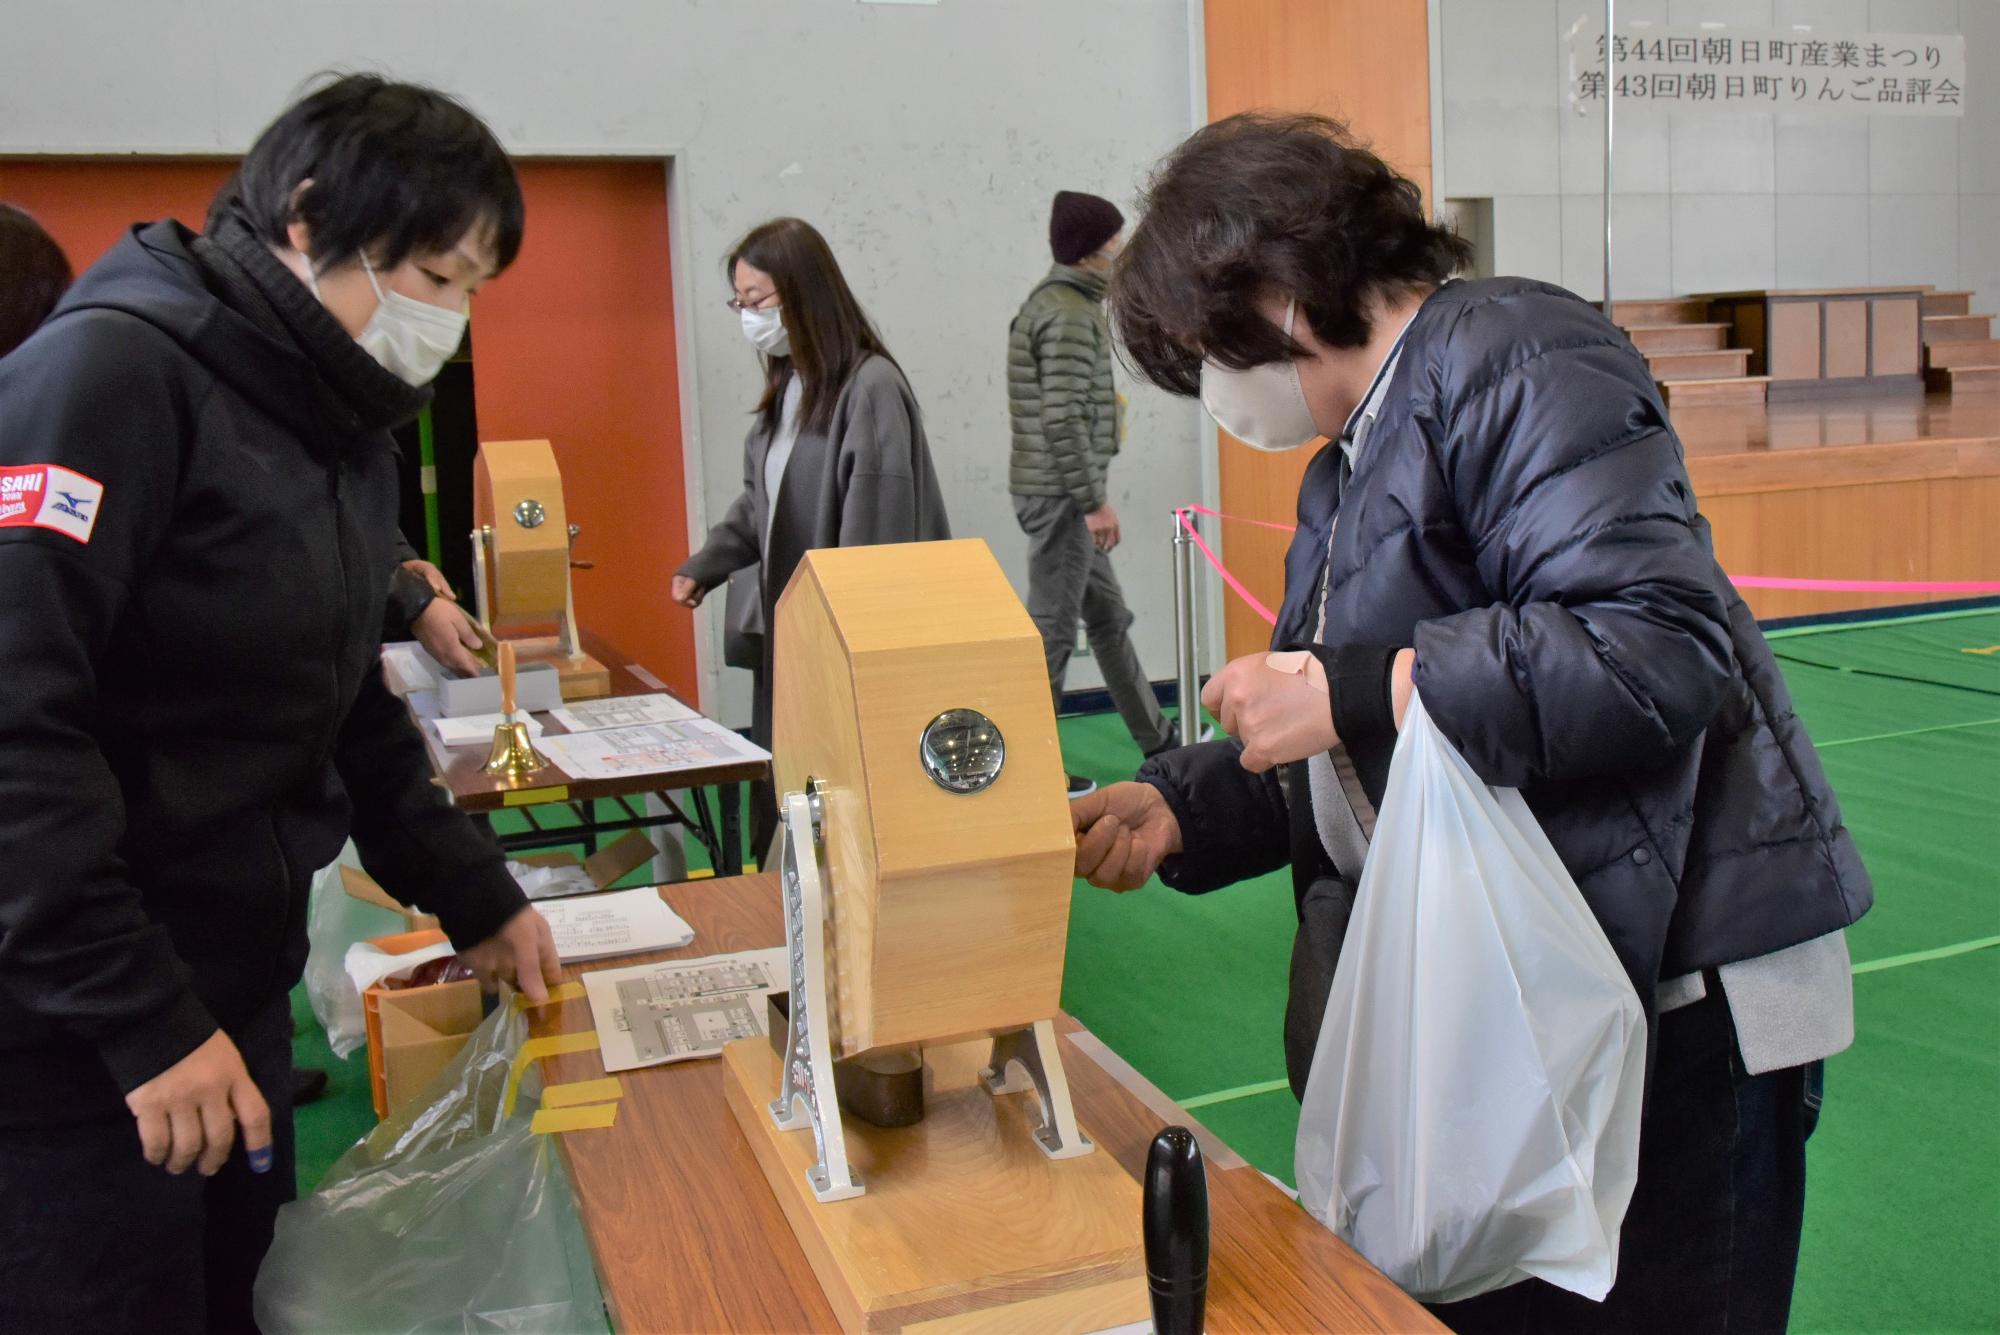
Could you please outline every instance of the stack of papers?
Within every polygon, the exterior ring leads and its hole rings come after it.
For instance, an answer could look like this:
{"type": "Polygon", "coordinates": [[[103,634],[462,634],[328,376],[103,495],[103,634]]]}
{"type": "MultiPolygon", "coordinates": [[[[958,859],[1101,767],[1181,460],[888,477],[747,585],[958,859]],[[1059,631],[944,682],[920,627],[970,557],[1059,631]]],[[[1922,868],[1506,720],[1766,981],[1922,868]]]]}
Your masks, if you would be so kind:
{"type": "Polygon", "coordinates": [[[560,958],[565,962],[581,962],[628,954],[682,947],[693,941],[693,929],[664,903],[655,886],[540,902],[533,905],[550,924],[560,958]]]}
{"type": "Polygon", "coordinates": [[[552,717],[570,733],[578,733],[659,723],[669,723],[701,718],[699,712],[666,694],[606,698],[579,702],[551,711],[552,717]]]}
{"type": "Polygon", "coordinates": [[[573,780],[610,780],[635,775],[660,774],[736,763],[768,761],[771,753],[753,745],[722,726],[702,717],[682,721],[613,728],[565,735],[545,735],[537,741],[538,748],[573,780]]]}
{"type": "Polygon", "coordinates": [[[611,1072],[716,1055],[732,1040],[768,1035],[767,996],[790,986],[784,946],[769,949],[593,972],[583,976],[606,1072],[611,1072]]]}

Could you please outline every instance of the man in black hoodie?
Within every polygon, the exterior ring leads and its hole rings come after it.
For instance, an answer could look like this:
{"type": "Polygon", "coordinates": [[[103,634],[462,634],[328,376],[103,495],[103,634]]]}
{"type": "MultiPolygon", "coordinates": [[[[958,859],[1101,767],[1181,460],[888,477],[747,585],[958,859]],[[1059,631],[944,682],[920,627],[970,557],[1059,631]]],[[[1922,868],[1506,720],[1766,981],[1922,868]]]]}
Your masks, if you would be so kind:
{"type": "Polygon", "coordinates": [[[287,993],[301,975],[308,882],[351,832],[371,873],[401,898],[436,912],[474,972],[540,997],[558,969],[545,922],[526,905],[492,842],[434,788],[421,738],[382,682],[377,651],[395,549],[398,476],[390,427],[415,415],[461,335],[468,293],[513,260],[523,227],[519,187],[505,154],[479,119],[435,91],[358,76],[333,81],[282,115],[253,146],[200,237],[173,221],[137,227],[75,285],[46,325],[0,364],[0,908],[0,1330],[254,1330],[249,1293],[280,1203],[292,1197],[287,993]]]}

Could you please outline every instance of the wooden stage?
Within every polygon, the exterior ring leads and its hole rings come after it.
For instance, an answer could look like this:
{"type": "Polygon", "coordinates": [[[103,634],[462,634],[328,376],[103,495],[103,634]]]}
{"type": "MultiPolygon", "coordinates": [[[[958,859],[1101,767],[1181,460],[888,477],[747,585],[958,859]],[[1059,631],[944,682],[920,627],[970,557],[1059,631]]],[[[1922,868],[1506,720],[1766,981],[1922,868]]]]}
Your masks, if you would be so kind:
{"type": "MultiPolygon", "coordinates": [[[[1673,407],[1670,416],[1683,443],[1696,496],[1712,526],[1722,567],[1735,576],[1900,581],[2000,580],[2000,392],[1929,393],[1913,389],[1806,401],[1673,407]]],[[[1272,608],[1281,602],[1286,534],[1245,524],[1205,520],[1204,533],[1221,536],[1221,557],[1252,592],[1272,608]]],[[[1228,514],[1286,524],[1293,522],[1298,479],[1314,450],[1309,448],[1281,456],[1257,456],[1283,464],[1233,484],[1226,469],[1221,508],[1228,514]]],[[[1788,617],[1950,599],[1952,594],[1840,593],[1745,589],[1746,602],[1760,618],[1788,617]]],[[[1227,653],[1231,658],[1267,648],[1270,630],[1238,597],[1224,598],[1227,653]]],[[[1223,435],[1224,463],[1249,448],[1223,435]]]]}
{"type": "MultiPolygon", "coordinates": [[[[1731,575],[1856,580],[2000,580],[2000,393],[1901,393],[1734,406],[1683,406],[1671,410],[1700,507],[1714,530],[1718,558],[1731,575]]],[[[1746,603],[1763,619],[1949,599],[1951,594],[1843,593],[1745,589],[1746,603]]]]}

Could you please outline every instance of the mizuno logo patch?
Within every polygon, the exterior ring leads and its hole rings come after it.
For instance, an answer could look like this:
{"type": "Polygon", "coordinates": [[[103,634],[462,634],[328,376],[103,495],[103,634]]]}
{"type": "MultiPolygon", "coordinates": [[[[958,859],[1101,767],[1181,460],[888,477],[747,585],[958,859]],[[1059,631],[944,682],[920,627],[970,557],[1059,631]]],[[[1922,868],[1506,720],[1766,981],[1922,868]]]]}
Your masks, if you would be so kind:
{"type": "Polygon", "coordinates": [[[0,466],[0,527],[39,527],[59,532],[81,543],[89,542],[105,490],[101,483],[75,471],[54,465],[28,465],[24,466],[0,466]]]}

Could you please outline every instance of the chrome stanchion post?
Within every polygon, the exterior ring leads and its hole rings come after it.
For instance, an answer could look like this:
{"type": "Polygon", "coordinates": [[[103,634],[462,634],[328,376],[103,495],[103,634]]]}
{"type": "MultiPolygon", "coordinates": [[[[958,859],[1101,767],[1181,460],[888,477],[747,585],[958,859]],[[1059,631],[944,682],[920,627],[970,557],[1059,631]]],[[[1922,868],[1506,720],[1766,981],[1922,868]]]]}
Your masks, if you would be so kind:
{"type": "Polygon", "coordinates": [[[1183,525],[1191,526],[1198,521],[1192,513],[1178,510],[1173,513],[1173,557],[1176,676],[1181,722],[1180,733],[1183,746],[1200,741],[1200,687],[1195,638],[1194,545],[1183,525]]]}

